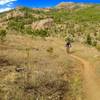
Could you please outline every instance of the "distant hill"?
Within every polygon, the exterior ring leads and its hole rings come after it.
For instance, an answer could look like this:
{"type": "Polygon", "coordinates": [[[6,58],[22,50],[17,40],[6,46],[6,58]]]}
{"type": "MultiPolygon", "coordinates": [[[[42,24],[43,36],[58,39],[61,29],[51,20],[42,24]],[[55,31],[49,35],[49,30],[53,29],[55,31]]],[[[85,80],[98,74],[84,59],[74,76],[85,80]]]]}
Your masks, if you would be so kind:
{"type": "Polygon", "coordinates": [[[3,29],[3,28],[7,30],[8,33],[15,33],[28,34],[38,36],[36,35],[43,36],[52,36],[68,37],[68,36],[71,37],[72,41],[77,41],[86,42],[87,33],[88,34],[90,34],[93,41],[93,42],[97,41],[96,42],[100,41],[100,4],[92,4],[74,3],[67,3],[63,2],[52,8],[32,8],[34,9],[23,7],[18,7],[10,11],[6,12],[0,14],[0,28],[3,29]],[[47,19],[51,19],[53,21],[51,21],[47,19]],[[45,19],[47,21],[44,23],[45,19]]]}
{"type": "Polygon", "coordinates": [[[55,7],[59,8],[70,9],[76,9],[83,8],[90,7],[94,4],[88,4],[80,3],[68,2],[63,2],[59,4],[55,7]]]}
{"type": "Polygon", "coordinates": [[[99,91],[97,82],[99,82],[100,76],[100,4],[65,3],[65,2],[57,5],[57,6],[50,8],[36,8],[18,7],[6,12],[0,13],[0,100],[83,100],[88,98],[84,98],[89,96],[88,100],[90,100],[93,96],[93,100],[98,100],[94,98],[98,96],[99,91]],[[72,45],[71,49],[70,54],[67,54],[65,45],[67,40],[70,40],[72,45]]]}

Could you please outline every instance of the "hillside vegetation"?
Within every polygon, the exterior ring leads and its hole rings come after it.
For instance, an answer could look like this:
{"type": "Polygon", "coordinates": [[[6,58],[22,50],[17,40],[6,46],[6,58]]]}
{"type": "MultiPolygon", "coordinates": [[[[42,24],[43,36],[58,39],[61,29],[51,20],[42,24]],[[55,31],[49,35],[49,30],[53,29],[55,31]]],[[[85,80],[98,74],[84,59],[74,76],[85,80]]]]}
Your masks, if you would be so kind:
{"type": "MultiPolygon", "coordinates": [[[[23,7],[19,7],[15,9],[5,13],[1,13],[0,16],[0,24],[1,28],[7,29],[8,32],[12,33],[13,30],[13,33],[29,34],[33,36],[40,36],[45,37],[49,36],[64,37],[70,37],[72,40],[73,41],[87,42],[87,39],[90,34],[90,38],[92,38],[92,42],[91,45],[96,46],[98,42],[99,45],[100,37],[100,28],[99,30],[100,24],[100,17],[99,19],[100,13],[100,5],[98,4],[94,5],[92,4],[88,5],[90,4],[80,4],[82,6],[79,6],[79,4],[74,4],[69,3],[69,5],[64,5],[63,8],[61,3],[59,6],[53,8],[43,9],[32,9],[23,7]],[[40,28],[41,29],[37,30],[39,28],[34,29],[32,29],[32,24],[34,24],[45,19],[49,19],[47,18],[52,18],[53,22],[52,21],[52,26],[48,25],[50,24],[49,20],[47,23],[42,24],[42,27],[44,26],[44,28],[40,28]],[[70,7],[69,8],[69,9],[66,8],[70,7]]],[[[40,24],[37,24],[38,28],[40,24]]]]}
{"type": "Polygon", "coordinates": [[[67,55],[62,45],[63,43],[64,42],[56,38],[46,38],[45,40],[40,38],[35,38],[34,40],[30,37],[23,36],[17,35],[7,35],[7,39],[5,44],[1,45],[0,46],[0,99],[3,100],[38,100],[66,100],[68,97],[68,100],[73,100],[71,99],[79,100],[83,98],[82,96],[82,92],[81,63],[67,55]]]}
{"type": "Polygon", "coordinates": [[[96,90],[94,85],[92,88],[91,82],[96,83],[100,81],[99,78],[100,72],[99,74],[100,56],[100,17],[99,19],[100,13],[100,4],[90,4],[68,3],[64,2],[52,8],[36,8],[18,7],[14,9],[7,12],[0,13],[0,100],[91,100],[85,97],[95,97],[95,93],[93,91],[96,90]],[[88,92],[87,87],[83,86],[87,80],[93,76],[89,76],[95,74],[89,74],[88,71],[92,72],[92,68],[93,66],[93,71],[98,77],[90,82],[86,82],[87,86],[91,85],[88,92]],[[72,46],[71,53],[66,55],[65,44],[65,40],[71,40],[72,46]],[[94,96],[89,96],[85,93],[90,92],[89,94],[94,96]],[[84,75],[84,70],[86,71],[85,76],[84,75]]]}

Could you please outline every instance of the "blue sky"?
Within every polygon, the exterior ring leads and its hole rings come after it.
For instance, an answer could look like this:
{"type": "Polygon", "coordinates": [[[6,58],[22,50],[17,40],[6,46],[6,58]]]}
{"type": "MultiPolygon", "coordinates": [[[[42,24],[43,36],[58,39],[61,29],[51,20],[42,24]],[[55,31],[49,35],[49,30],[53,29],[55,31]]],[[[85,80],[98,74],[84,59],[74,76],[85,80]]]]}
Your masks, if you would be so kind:
{"type": "Polygon", "coordinates": [[[7,11],[16,7],[17,6],[24,6],[33,8],[36,7],[51,7],[56,5],[60,3],[61,2],[78,2],[91,3],[100,3],[100,0],[0,0],[0,12],[7,11]]]}

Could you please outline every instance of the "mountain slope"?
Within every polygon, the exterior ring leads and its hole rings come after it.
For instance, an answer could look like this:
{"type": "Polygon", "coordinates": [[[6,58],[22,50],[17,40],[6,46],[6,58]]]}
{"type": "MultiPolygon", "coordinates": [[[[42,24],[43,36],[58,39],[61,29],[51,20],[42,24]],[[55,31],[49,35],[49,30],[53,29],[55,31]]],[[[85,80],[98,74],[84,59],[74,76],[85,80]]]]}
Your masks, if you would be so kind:
{"type": "Polygon", "coordinates": [[[88,37],[88,34],[90,34],[90,38],[92,38],[92,45],[96,45],[97,41],[99,43],[100,38],[99,31],[100,23],[99,25],[100,20],[99,15],[100,17],[100,8],[99,4],[88,4],[70,3],[62,3],[60,4],[54,8],[40,9],[34,9],[23,7],[19,7],[11,11],[0,14],[0,27],[5,29],[6,27],[8,32],[9,33],[13,32],[14,33],[29,34],[33,36],[53,36],[58,37],[58,36],[66,38],[66,37],[70,37],[72,41],[75,41],[86,42],[88,37]],[[48,20],[49,21],[45,23],[41,25],[40,25],[44,20],[48,20]],[[38,23],[39,24],[34,26],[36,26],[36,28],[32,28],[33,25],[32,24],[38,23]],[[52,19],[52,23],[53,23],[51,26],[51,22],[47,19],[52,19]],[[48,24],[49,27],[45,27],[45,24],[48,24]],[[71,11],[67,9],[70,9],[73,8],[71,11]],[[39,26],[41,26],[40,30],[39,28],[39,26]],[[48,10],[50,11],[45,11],[48,10]],[[39,30],[37,30],[38,28],[39,30]]]}

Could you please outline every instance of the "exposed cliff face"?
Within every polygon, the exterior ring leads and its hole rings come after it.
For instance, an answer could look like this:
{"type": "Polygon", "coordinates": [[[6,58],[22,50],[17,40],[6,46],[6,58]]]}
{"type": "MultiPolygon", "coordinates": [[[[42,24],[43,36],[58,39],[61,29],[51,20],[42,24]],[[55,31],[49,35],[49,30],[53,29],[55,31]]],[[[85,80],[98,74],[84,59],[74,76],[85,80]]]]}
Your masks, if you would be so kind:
{"type": "Polygon", "coordinates": [[[37,30],[38,28],[38,30],[50,28],[51,27],[53,23],[53,19],[51,18],[47,18],[49,19],[45,19],[35,22],[32,23],[32,29],[37,30]]]}

